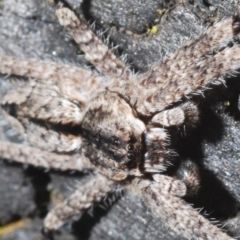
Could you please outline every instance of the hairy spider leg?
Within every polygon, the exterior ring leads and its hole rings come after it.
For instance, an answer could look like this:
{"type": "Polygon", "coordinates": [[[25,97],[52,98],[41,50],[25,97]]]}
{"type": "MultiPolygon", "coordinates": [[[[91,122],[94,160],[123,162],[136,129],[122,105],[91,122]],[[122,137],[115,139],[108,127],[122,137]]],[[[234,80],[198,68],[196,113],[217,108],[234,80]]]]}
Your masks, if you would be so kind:
{"type": "MultiPolygon", "coordinates": [[[[129,187],[132,191],[140,195],[144,201],[147,206],[151,209],[153,213],[156,217],[160,217],[166,224],[177,232],[182,234],[185,238],[190,239],[195,236],[200,240],[210,240],[214,239],[223,240],[232,240],[232,238],[222,231],[222,230],[215,226],[208,220],[199,214],[199,212],[193,208],[181,198],[175,196],[171,193],[172,189],[171,186],[169,190],[159,187],[158,183],[147,180],[138,179],[134,179],[132,183],[129,187]]],[[[166,184],[167,187],[172,185],[170,184],[166,184]]]]}
{"type": "Polygon", "coordinates": [[[182,104],[177,107],[162,111],[162,112],[155,114],[151,120],[150,121],[151,124],[156,125],[160,125],[164,127],[166,127],[179,126],[184,124],[193,126],[197,124],[199,120],[199,111],[197,107],[194,103],[190,102],[185,102],[187,103],[182,104]]]}
{"type": "Polygon", "coordinates": [[[37,148],[22,145],[10,142],[0,141],[0,154],[1,158],[15,161],[24,164],[28,164],[33,165],[37,167],[42,167],[48,169],[56,169],[64,171],[69,170],[80,171],[84,169],[91,169],[92,165],[89,160],[82,156],[76,155],[77,156],[72,156],[61,154],[62,155],[41,150],[37,148]]]}
{"type": "Polygon", "coordinates": [[[184,69],[193,65],[199,61],[220,51],[230,45],[234,44],[234,36],[239,33],[240,27],[239,29],[240,20],[239,15],[234,16],[236,17],[226,19],[217,23],[210,27],[202,33],[196,38],[186,43],[180,48],[175,52],[166,57],[152,68],[150,70],[148,74],[149,76],[147,81],[150,84],[159,82],[159,78],[167,72],[171,70],[168,76],[171,80],[171,76],[179,74],[182,75],[184,69]]]}
{"type": "MultiPolygon", "coordinates": [[[[87,102],[100,91],[104,89],[106,85],[106,77],[100,76],[93,72],[89,69],[75,66],[58,62],[49,61],[47,60],[45,61],[37,59],[29,58],[19,58],[11,56],[0,54],[0,72],[3,74],[20,76],[34,78],[29,80],[33,83],[30,84],[31,88],[26,90],[22,87],[17,91],[13,91],[12,95],[19,93],[20,94],[25,91],[32,91],[34,87],[44,90],[49,86],[70,101],[78,105],[78,108],[84,108],[87,102]]],[[[37,92],[39,95],[44,93],[37,92]]],[[[60,119],[60,116],[56,117],[60,119]]],[[[56,119],[52,121],[57,121],[56,119]]]]}
{"type": "Polygon", "coordinates": [[[110,77],[115,78],[126,78],[130,72],[128,67],[119,59],[114,55],[113,51],[108,48],[94,33],[90,30],[88,26],[78,19],[76,15],[72,11],[67,8],[61,8],[55,11],[57,16],[58,16],[60,24],[68,31],[75,41],[85,53],[86,59],[90,62],[103,74],[110,77]]]}
{"type": "Polygon", "coordinates": [[[166,57],[158,64],[152,68],[144,75],[142,75],[139,85],[133,83],[131,84],[125,83],[126,86],[121,86],[122,91],[128,95],[130,100],[141,93],[141,99],[136,100],[135,107],[138,113],[142,115],[150,115],[162,111],[173,104],[183,100],[186,100],[195,94],[203,94],[204,91],[209,88],[209,84],[219,84],[224,83],[224,79],[228,76],[234,75],[239,68],[240,59],[238,53],[240,48],[238,44],[229,44],[237,40],[240,28],[235,28],[233,27],[239,23],[239,19],[237,16],[236,18],[224,21],[225,24],[219,23],[207,30],[206,37],[208,34],[210,39],[213,34],[214,44],[210,42],[206,50],[204,47],[206,44],[199,41],[199,37],[182,47],[174,53],[166,57]],[[227,40],[225,34],[225,28],[228,33],[231,29],[230,39],[227,40]],[[192,52],[192,58],[184,55],[185,53],[192,52]],[[197,54],[198,49],[200,49],[200,55],[197,54]],[[217,35],[223,34],[222,38],[217,35]],[[175,61],[177,57],[179,60],[175,61]],[[223,27],[221,31],[219,29],[223,27]]]}
{"type": "Polygon", "coordinates": [[[95,203],[99,202],[107,195],[114,190],[114,186],[116,189],[116,183],[113,182],[98,174],[84,185],[80,187],[63,202],[56,205],[47,215],[44,221],[44,231],[47,232],[52,230],[56,230],[62,226],[65,222],[75,215],[80,213],[86,209],[91,207],[95,203]]]}

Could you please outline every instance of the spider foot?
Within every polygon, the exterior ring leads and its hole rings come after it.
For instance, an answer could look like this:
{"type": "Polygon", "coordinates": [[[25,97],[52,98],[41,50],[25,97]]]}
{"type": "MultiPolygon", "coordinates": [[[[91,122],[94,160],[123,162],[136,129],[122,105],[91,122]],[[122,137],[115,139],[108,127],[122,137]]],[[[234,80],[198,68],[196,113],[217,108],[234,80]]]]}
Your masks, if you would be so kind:
{"type": "Polygon", "coordinates": [[[151,123],[155,125],[161,125],[165,127],[178,126],[183,125],[181,124],[191,125],[195,125],[199,120],[199,113],[198,109],[196,105],[190,102],[187,102],[177,107],[167,110],[158,113],[152,118],[151,123]]]}
{"type": "Polygon", "coordinates": [[[193,162],[189,160],[182,162],[175,176],[178,179],[185,184],[187,189],[186,196],[193,196],[197,194],[199,190],[200,186],[200,178],[198,166],[193,162]]]}

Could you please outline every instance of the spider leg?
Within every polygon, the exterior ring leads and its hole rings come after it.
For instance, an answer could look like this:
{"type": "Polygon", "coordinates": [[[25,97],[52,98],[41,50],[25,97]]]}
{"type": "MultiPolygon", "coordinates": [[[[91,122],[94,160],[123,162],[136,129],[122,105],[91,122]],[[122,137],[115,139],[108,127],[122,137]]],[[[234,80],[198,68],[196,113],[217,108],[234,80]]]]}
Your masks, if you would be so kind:
{"type": "Polygon", "coordinates": [[[20,120],[24,127],[25,131],[26,138],[30,145],[50,152],[64,153],[68,153],[78,151],[81,149],[82,145],[82,138],[78,135],[72,135],[74,134],[64,132],[64,126],[62,127],[63,131],[58,131],[52,130],[50,126],[49,128],[47,125],[42,126],[36,123],[32,122],[27,119],[20,119],[20,120]]]}
{"type": "Polygon", "coordinates": [[[97,175],[87,183],[79,188],[68,198],[64,202],[59,204],[49,212],[44,221],[44,228],[45,232],[58,229],[68,220],[73,216],[80,213],[84,210],[90,207],[95,203],[100,201],[110,192],[114,190],[115,183],[100,175],[97,175]]]}
{"type": "Polygon", "coordinates": [[[83,100],[77,103],[66,98],[62,94],[59,88],[54,83],[50,81],[46,83],[37,80],[33,80],[28,82],[22,86],[11,90],[7,92],[0,102],[2,108],[7,109],[12,112],[14,107],[14,114],[19,117],[27,117],[31,119],[41,120],[42,121],[47,120],[47,121],[55,124],[59,123],[64,124],[78,124],[82,119],[85,105],[85,101],[83,100]]]}
{"type": "Polygon", "coordinates": [[[186,186],[183,181],[177,180],[168,176],[167,176],[160,174],[153,174],[153,178],[156,183],[157,181],[157,185],[160,189],[161,187],[161,192],[166,195],[169,194],[176,196],[181,197],[185,196],[187,194],[187,190],[186,186]]]}
{"type": "MultiPolygon", "coordinates": [[[[45,91],[44,90],[36,92],[40,94],[29,94],[28,87],[27,86],[20,89],[9,91],[2,100],[2,111],[4,114],[5,118],[8,117],[9,123],[15,126],[17,123],[17,127],[28,142],[31,145],[38,148],[52,152],[72,152],[80,149],[82,141],[77,126],[73,132],[67,132],[66,129],[68,124],[74,124],[78,126],[83,114],[76,104],[62,98],[56,97],[52,93],[47,87],[45,91]],[[40,95],[46,95],[47,96],[37,97],[40,95]],[[8,114],[7,112],[13,115],[13,117],[8,114]],[[59,127],[56,126],[60,123],[59,127]]],[[[34,91],[30,92],[34,93],[34,91]]]]}
{"type": "Polygon", "coordinates": [[[208,46],[205,50],[204,43],[203,46],[201,36],[197,38],[173,54],[164,58],[163,61],[151,69],[145,75],[139,76],[140,80],[138,86],[133,83],[126,83],[122,85],[120,91],[128,96],[129,100],[132,103],[135,99],[135,108],[140,115],[149,116],[162,111],[173,104],[188,98],[195,94],[202,94],[207,88],[208,90],[210,84],[219,84],[224,82],[223,78],[236,74],[240,63],[239,52],[238,35],[240,28],[237,27],[240,21],[238,16],[233,20],[231,19],[224,21],[221,32],[220,30],[222,22],[214,28],[211,28],[207,33],[209,39],[213,38],[215,41],[206,45],[208,46]],[[226,41],[225,28],[227,29],[226,32],[231,32],[231,33],[226,41]],[[138,97],[141,92],[141,98],[138,97]],[[199,50],[199,54],[196,52],[199,50]]]}
{"type": "Polygon", "coordinates": [[[142,98],[137,102],[136,107],[138,112],[144,115],[152,114],[158,111],[161,111],[168,106],[181,100],[185,98],[188,98],[195,94],[202,94],[207,88],[208,90],[210,84],[218,84],[225,83],[224,78],[235,76],[238,72],[240,65],[240,59],[239,55],[240,51],[240,45],[235,45],[224,50],[206,58],[189,67],[180,75],[174,75],[171,79],[171,81],[167,81],[158,87],[156,86],[149,87],[147,90],[142,90],[142,98]]]}
{"type": "Polygon", "coordinates": [[[171,79],[171,76],[180,74],[181,75],[187,67],[194,65],[196,61],[197,62],[209,55],[211,55],[225,48],[230,44],[233,44],[234,40],[234,36],[239,33],[240,18],[238,14],[237,16],[223,20],[210,27],[204,32],[195,39],[190,41],[184,45],[173,54],[166,57],[149,71],[148,83],[156,83],[161,81],[165,81],[164,78],[171,79]]]}
{"type": "Polygon", "coordinates": [[[110,76],[114,78],[119,78],[125,76],[126,78],[130,71],[127,66],[122,63],[113,53],[89,28],[86,24],[82,23],[72,11],[66,8],[61,8],[56,11],[56,15],[58,16],[60,24],[69,32],[77,44],[79,44],[82,50],[86,53],[85,58],[90,62],[101,72],[106,76],[110,76]]]}
{"type": "Polygon", "coordinates": [[[75,157],[67,155],[52,153],[35,148],[31,147],[4,141],[0,141],[0,154],[1,158],[6,159],[25,164],[33,165],[38,167],[42,167],[48,169],[52,169],[52,168],[61,170],[65,171],[66,170],[72,170],[76,171],[76,170],[80,171],[87,168],[93,168],[89,161],[85,157],[81,156],[77,156],[75,157]]]}
{"type": "Polygon", "coordinates": [[[177,171],[174,177],[179,180],[183,182],[186,186],[187,187],[186,196],[193,196],[197,194],[200,187],[200,180],[199,169],[197,165],[193,162],[189,160],[188,160],[181,162],[180,166],[177,171]]]}
{"type": "Polygon", "coordinates": [[[10,75],[14,75],[33,78],[36,79],[43,84],[49,84],[57,86],[62,94],[68,99],[81,105],[84,105],[92,96],[96,91],[100,91],[105,88],[106,83],[106,79],[93,73],[90,69],[86,69],[58,62],[47,61],[39,60],[31,58],[19,58],[0,54],[0,73],[10,75]]]}
{"type": "Polygon", "coordinates": [[[156,217],[160,217],[165,222],[173,229],[180,234],[188,239],[209,240],[215,239],[222,240],[231,240],[233,239],[205,218],[199,214],[199,212],[193,208],[182,199],[166,192],[165,189],[162,192],[162,187],[158,187],[157,183],[146,180],[135,179],[132,183],[132,188],[140,194],[147,206],[151,208],[153,213],[156,217]]]}
{"type": "Polygon", "coordinates": [[[190,125],[195,125],[199,120],[199,113],[198,109],[196,105],[190,102],[186,102],[186,103],[180,105],[180,106],[167,110],[161,111],[163,112],[158,113],[151,119],[150,124],[157,125],[161,124],[160,125],[165,127],[178,126],[183,124],[190,125]]]}

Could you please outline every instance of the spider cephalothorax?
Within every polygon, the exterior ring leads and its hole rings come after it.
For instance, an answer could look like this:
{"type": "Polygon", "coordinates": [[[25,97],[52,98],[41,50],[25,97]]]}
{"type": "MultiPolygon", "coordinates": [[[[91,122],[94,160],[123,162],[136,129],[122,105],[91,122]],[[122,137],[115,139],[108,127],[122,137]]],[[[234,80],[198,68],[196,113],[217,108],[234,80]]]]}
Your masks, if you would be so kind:
{"type": "Polygon", "coordinates": [[[0,54],[0,73],[34,78],[7,93],[0,102],[3,109],[14,117],[13,121],[24,133],[30,147],[2,141],[0,145],[0,157],[47,168],[54,168],[62,170],[82,170],[90,167],[99,173],[89,182],[75,191],[69,198],[55,207],[44,220],[44,232],[55,230],[62,226],[66,220],[104,198],[108,194],[117,187],[119,183],[141,195],[150,208],[173,228],[189,239],[194,235],[198,239],[218,239],[227,240],[231,238],[201,215],[180,197],[195,195],[199,188],[198,166],[188,160],[182,162],[174,173],[167,173],[169,165],[174,164],[171,160],[177,155],[170,147],[171,140],[169,130],[181,126],[191,126],[199,123],[199,113],[196,102],[192,99],[192,95],[201,94],[211,83],[219,84],[224,82],[224,77],[236,72],[240,65],[240,51],[238,38],[240,18],[237,17],[220,22],[181,48],[172,55],[166,57],[159,63],[154,66],[145,74],[135,74],[108,49],[85,24],[81,23],[71,10],[61,7],[56,11],[60,22],[68,31],[86,54],[87,60],[91,62],[99,72],[94,72],[87,68],[81,68],[66,64],[29,59],[20,59],[0,54]]]}
{"type": "Polygon", "coordinates": [[[146,130],[144,123],[135,117],[134,111],[124,99],[117,93],[107,91],[102,93],[97,97],[92,100],[90,105],[86,112],[81,125],[82,131],[82,135],[85,140],[83,144],[84,153],[96,167],[102,167],[102,171],[110,172],[110,170],[115,172],[109,177],[115,180],[122,180],[126,178],[129,173],[129,169],[138,168],[142,161],[143,143],[143,135],[145,134],[146,130]],[[111,102],[111,106],[109,106],[108,102],[111,102]]]}

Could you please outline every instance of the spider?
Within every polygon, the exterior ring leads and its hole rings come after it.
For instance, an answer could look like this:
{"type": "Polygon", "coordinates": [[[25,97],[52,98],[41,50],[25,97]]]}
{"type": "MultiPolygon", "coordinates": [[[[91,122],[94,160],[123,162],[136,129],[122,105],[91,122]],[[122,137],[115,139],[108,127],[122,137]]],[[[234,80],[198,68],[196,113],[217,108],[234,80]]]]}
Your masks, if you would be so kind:
{"type": "Polygon", "coordinates": [[[94,65],[98,72],[66,64],[0,55],[0,73],[33,78],[28,81],[24,81],[17,89],[11,90],[1,99],[1,107],[14,118],[9,119],[21,128],[31,146],[25,146],[1,141],[0,146],[0,157],[49,169],[82,171],[83,169],[90,168],[96,171],[95,177],[50,211],[44,221],[44,231],[46,235],[59,228],[70,218],[99,201],[120,185],[140,195],[156,216],[161,217],[173,228],[187,238],[194,236],[198,239],[232,239],[184,201],[182,197],[196,194],[199,187],[198,168],[191,162],[186,160],[175,174],[168,174],[168,170],[173,164],[177,154],[171,147],[170,131],[175,127],[182,126],[190,127],[199,123],[199,112],[192,96],[201,94],[211,85],[224,83],[224,79],[236,73],[239,66],[237,38],[240,30],[240,19],[238,15],[220,22],[207,30],[196,39],[186,44],[173,54],[166,57],[143,74],[134,74],[127,65],[117,58],[99,38],[67,8],[61,6],[56,12],[60,22],[67,30],[84,52],[87,60],[94,65]]]}

